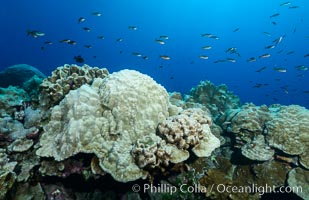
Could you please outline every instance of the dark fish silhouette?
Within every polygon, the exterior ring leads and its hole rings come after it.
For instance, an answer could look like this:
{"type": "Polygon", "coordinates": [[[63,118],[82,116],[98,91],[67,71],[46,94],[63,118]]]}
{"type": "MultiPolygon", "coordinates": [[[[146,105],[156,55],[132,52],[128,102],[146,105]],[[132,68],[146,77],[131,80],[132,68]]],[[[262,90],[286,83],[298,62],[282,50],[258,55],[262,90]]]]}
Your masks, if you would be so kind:
{"type": "Polygon", "coordinates": [[[276,13],[272,15],[271,14],[270,18],[276,17],[280,15],[280,13],[276,13]]]}
{"type": "Polygon", "coordinates": [[[239,31],[240,28],[237,28],[232,31],[235,32],[239,31]]]}
{"type": "Polygon", "coordinates": [[[84,63],[84,59],[80,56],[82,55],[77,55],[79,56],[74,56],[74,60],[78,63],[84,63]]]}
{"type": "Polygon", "coordinates": [[[268,67],[265,66],[257,70],[256,71],[256,72],[260,72],[266,69],[268,67]]]}

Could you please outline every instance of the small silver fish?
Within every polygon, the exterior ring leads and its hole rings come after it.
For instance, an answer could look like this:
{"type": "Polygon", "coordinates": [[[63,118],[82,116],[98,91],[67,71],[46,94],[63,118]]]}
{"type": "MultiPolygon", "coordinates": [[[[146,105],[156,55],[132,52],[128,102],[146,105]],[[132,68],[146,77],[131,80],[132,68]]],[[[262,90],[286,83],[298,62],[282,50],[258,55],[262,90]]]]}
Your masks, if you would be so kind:
{"type": "Polygon", "coordinates": [[[99,16],[103,15],[102,14],[102,13],[95,11],[97,12],[92,12],[92,15],[99,16]]]}
{"type": "Polygon", "coordinates": [[[163,39],[168,40],[169,38],[169,37],[165,35],[158,36],[160,37],[158,38],[163,39]]]}
{"type": "Polygon", "coordinates": [[[256,60],[256,58],[255,57],[251,57],[247,59],[247,62],[255,62],[256,60]]]}
{"type": "Polygon", "coordinates": [[[142,57],[142,54],[137,52],[132,52],[132,55],[139,57],[142,57]]]}
{"type": "Polygon", "coordinates": [[[276,45],[277,45],[282,42],[282,41],[285,36],[284,34],[283,36],[281,36],[273,41],[275,44],[276,45]]]}
{"type": "Polygon", "coordinates": [[[236,61],[236,59],[230,58],[225,59],[229,62],[235,63],[236,61]]]}
{"type": "Polygon", "coordinates": [[[72,40],[68,39],[64,39],[59,41],[61,43],[68,43],[72,40]]]}
{"type": "Polygon", "coordinates": [[[309,68],[303,65],[297,65],[299,66],[295,66],[295,70],[296,69],[300,71],[307,71],[308,69],[309,68]]]}
{"type": "Polygon", "coordinates": [[[157,39],[154,41],[162,45],[165,44],[165,41],[158,39],[157,39]]]}
{"type": "Polygon", "coordinates": [[[275,45],[268,45],[270,46],[266,46],[265,49],[272,49],[276,47],[275,45]]]}
{"type": "Polygon", "coordinates": [[[45,36],[45,33],[40,31],[34,30],[27,30],[27,35],[29,35],[33,37],[33,38],[37,38],[40,37],[45,36]]]}
{"type": "Polygon", "coordinates": [[[68,44],[72,45],[76,45],[78,43],[75,41],[71,40],[67,42],[68,44]]]}
{"type": "Polygon", "coordinates": [[[82,17],[81,16],[78,20],[79,23],[84,22],[86,19],[82,17]]]}
{"type": "Polygon", "coordinates": [[[266,53],[260,56],[258,57],[261,58],[267,58],[271,56],[269,53],[266,53]]]}
{"type": "Polygon", "coordinates": [[[208,59],[209,57],[205,55],[200,55],[199,58],[204,59],[208,59]]]}
{"type": "Polygon", "coordinates": [[[135,26],[128,26],[128,29],[131,30],[137,30],[137,27],[135,26]]]}
{"type": "Polygon", "coordinates": [[[279,67],[275,67],[274,70],[279,72],[283,73],[287,72],[287,69],[279,67]]]}
{"type": "Polygon", "coordinates": [[[268,32],[263,32],[263,34],[267,36],[271,36],[272,35],[268,32]]]}
{"type": "Polygon", "coordinates": [[[91,30],[91,29],[87,27],[83,27],[83,30],[87,31],[85,32],[90,32],[91,30]]]}
{"type": "Polygon", "coordinates": [[[291,2],[285,2],[281,4],[279,5],[281,6],[286,6],[291,4],[291,2]]]}
{"type": "Polygon", "coordinates": [[[202,49],[207,50],[211,49],[213,47],[211,46],[203,46],[202,49]]]}
{"type": "Polygon", "coordinates": [[[172,58],[170,56],[164,55],[160,55],[160,58],[164,60],[170,60],[172,58]]]}

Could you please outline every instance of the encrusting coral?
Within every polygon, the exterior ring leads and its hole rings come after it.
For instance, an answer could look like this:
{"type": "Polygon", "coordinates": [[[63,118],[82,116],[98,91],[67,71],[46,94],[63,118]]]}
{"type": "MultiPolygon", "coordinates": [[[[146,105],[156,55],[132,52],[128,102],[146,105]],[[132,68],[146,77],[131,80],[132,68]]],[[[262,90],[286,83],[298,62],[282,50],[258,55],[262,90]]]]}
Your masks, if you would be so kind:
{"type": "Polygon", "coordinates": [[[40,104],[44,107],[48,108],[53,106],[59,103],[70,90],[73,90],[78,88],[84,84],[91,84],[95,78],[105,78],[109,73],[106,68],[91,67],[87,65],[80,66],[74,65],[65,64],[65,65],[58,68],[52,72],[52,75],[44,79],[42,84],[40,86],[40,104]]]}

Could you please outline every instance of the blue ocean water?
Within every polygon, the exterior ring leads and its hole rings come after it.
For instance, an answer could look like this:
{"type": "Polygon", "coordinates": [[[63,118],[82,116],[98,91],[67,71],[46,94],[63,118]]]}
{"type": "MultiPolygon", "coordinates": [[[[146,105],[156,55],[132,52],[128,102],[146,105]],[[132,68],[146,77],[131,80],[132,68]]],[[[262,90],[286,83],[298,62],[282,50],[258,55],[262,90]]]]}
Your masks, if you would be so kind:
{"type": "Polygon", "coordinates": [[[257,105],[278,103],[286,105],[293,104],[298,104],[309,108],[309,76],[307,68],[309,64],[309,1],[305,0],[232,0],[115,0],[111,1],[101,0],[55,0],[51,1],[33,0],[14,0],[10,1],[1,1],[0,12],[1,38],[0,70],[15,64],[25,63],[36,67],[48,76],[57,67],[67,63],[77,63],[73,58],[79,55],[83,58],[85,63],[91,66],[106,67],[111,72],[126,68],[135,69],[152,77],[170,92],[176,91],[186,94],[201,81],[209,80],[217,85],[225,84],[241,99],[242,103],[252,102],[257,105]],[[43,32],[44,36],[35,38],[27,35],[27,30],[35,30],[43,32]],[[76,45],[58,42],[65,39],[76,41],[76,45]],[[256,58],[255,62],[247,62],[250,57],[256,58]],[[163,55],[169,56],[169,60],[159,58],[163,55]],[[208,59],[200,59],[201,55],[208,56],[208,59]],[[101,12],[101,16],[94,15],[93,12],[101,12]],[[201,48],[205,46],[211,46],[210,50],[201,48]],[[264,54],[270,54],[262,58],[258,57],[264,54]],[[81,18],[85,18],[83,22],[77,22],[81,18]],[[162,41],[166,44],[159,44],[158,39],[162,41]],[[92,48],[86,48],[85,45],[91,45],[92,48]],[[44,44],[49,41],[53,44],[44,44]],[[83,29],[89,28],[90,32],[83,29]]]}

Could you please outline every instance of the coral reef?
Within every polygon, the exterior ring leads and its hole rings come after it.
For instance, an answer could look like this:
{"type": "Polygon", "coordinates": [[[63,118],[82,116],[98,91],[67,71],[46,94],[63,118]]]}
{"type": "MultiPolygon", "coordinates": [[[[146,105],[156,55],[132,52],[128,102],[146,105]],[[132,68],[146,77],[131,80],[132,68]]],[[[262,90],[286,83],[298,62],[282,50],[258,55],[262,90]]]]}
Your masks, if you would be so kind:
{"type": "Polygon", "coordinates": [[[289,155],[298,155],[300,159],[299,163],[308,169],[308,164],[309,140],[307,140],[309,123],[309,110],[296,105],[285,106],[275,105],[268,107],[264,105],[259,107],[252,104],[247,104],[238,109],[226,111],[224,117],[225,121],[220,125],[228,132],[235,133],[236,143],[236,147],[240,147],[244,156],[250,159],[263,161],[271,159],[275,149],[280,150],[289,155]]]}
{"type": "Polygon", "coordinates": [[[263,135],[257,135],[251,142],[247,143],[241,147],[241,153],[246,157],[252,160],[265,161],[272,159],[275,152],[273,148],[272,150],[265,142],[265,137],[264,139],[263,135]]]}
{"type": "Polygon", "coordinates": [[[24,82],[22,87],[28,94],[31,101],[32,102],[38,103],[39,99],[39,92],[40,94],[39,87],[42,82],[43,82],[43,78],[41,76],[41,78],[36,75],[33,76],[33,77],[25,82],[24,82]]]}
{"type": "Polygon", "coordinates": [[[92,68],[88,66],[65,65],[54,71],[52,76],[48,78],[41,84],[39,94],[37,89],[41,79],[35,75],[24,81],[21,86],[24,90],[14,87],[3,89],[0,98],[1,107],[0,124],[0,199],[148,199],[258,199],[271,198],[275,195],[280,197],[308,199],[308,144],[309,111],[299,106],[263,105],[246,104],[240,107],[239,99],[229,92],[225,85],[215,86],[209,82],[203,82],[197,87],[191,90],[191,94],[184,96],[175,92],[170,94],[150,77],[133,70],[123,70],[109,75],[106,69],[92,68]],[[177,188],[173,194],[149,190],[132,193],[132,186],[146,183],[159,187],[177,188]],[[281,188],[296,187],[303,190],[282,193],[277,190],[281,188]],[[35,104],[40,95],[40,103],[46,103],[42,108],[35,104]],[[275,191],[265,191],[266,185],[271,186],[275,191]],[[194,188],[199,191],[184,192],[194,188]],[[231,190],[222,192],[223,187],[231,190]],[[232,188],[241,189],[234,192],[232,188]],[[137,180],[142,178],[149,180],[137,180]]]}
{"type": "Polygon", "coordinates": [[[270,146],[274,148],[279,149],[286,153],[290,155],[299,155],[301,164],[309,170],[309,137],[308,139],[309,131],[309,110],[299,106],[295,105],[289,106],[280,106],[272,108],[272,116],[271,120],[267,121],[265,125],[266,127],[266,138],[270,146]]]}
{"type": "Polygon", "coordinates": [[[220,146],[220,142],[211,132],[210,127],[212,123],[210,116],[206,114],[203,110],[199,109],[186,109],[181,112],[177,115],[169,117],[168,119],[158,125],[158,130],[161,136],[169,143],[177,146],[179,149],[184,150],[191,148],[194,153],[199,157],[205,157],[210,156],[212,151],[216,148],[220,146]]]}
{"type": "Polygon", "coordinates": [[[14,199],[17,200],[31,200],[29,199],[38,200],[45,200],[46,198],[43,190],[40,183],[33,185],[29,183],[22,183],[17,186],[15,196],[14,194],[14,199]]]}
{"type": "Polygon", "coordinates": [[[54,157],[58,162],[71,156],[81,152],[88,153],[93,153],[99,158],[101,167],[119,181],[125,182],[138,179],[145,176],[145,172],[136,165],[134,159],[131,155],[131,151],[135,142],[146,134],[155,134],[157,124],[165,119],[168,115],[168,95],[164,88],[149,77],[132,70],[125,70],[111,74],[105,79],[97,79],[93,82],[92,86],[84,85],[78,89],[70,91],[58,106],[53,107],[50,122],[44,127],[45,131],[40,140],[41,148],[37,150],[37,154],[44,157],[54,157]]]}
{"type": "Polygon", "coordinates": [[[145,136],[142,138],[137,140],[136,145],[133,147],[132,152],[133,156],[135,159],[136,164],[141,168],[149,167],[152,168],[162,165],[164,166],[168,166],[171,159],[171,155],[172,153],[165,143],[160,137],[152,135],[152,137],[150,136],[145,136]]]}
{"type": "Polygon", "coordinates": [[[19,138],[23,138],[30,134],[34,133],[38,131],[38,128],[34,126],[29,128],[24,128],[23,123],[17,120],[15,120],[10,117],[3,117],[5,118],[0,118],[0,133],[4,134],[9,137],[9,138],[14,140],[19,138]]]}
{"type": "Polygon", "coordinates": [[[309,171],[299,168],[294,168],[289,172],[287,181],[289,186],[294,190],[292,191],[305,200],[308,200],[309,198],[309,187],[308,189],[309,181],[309,171]]]}
{"type": "Polygon", "coordinates": [[[4,87],[5,88],[9,86],[16,86],[23,87],[26,81],[30,80],[33,76],[36,76],[41,79],[45,78],[45,75],[42,73],[36,68],[32,66],[25,64],[18,64],[8,67],[0,72],[0,87],[4,87]]]}
{"type": "Polygon", "coordinates": [[[0,117],[11,116],[13,116],[14,112],[21,108],[23,106],[23,102],[29,101],[30,99],[28,95],[24,90],[17,87],[11,86],[7,87],[9,88],[0,88],[0,117]]]}
{"type": "Polygon", "coordinates": [[[240,99],[236,96],[230,91],[228,91],[228,89],[226,85],[222,84],[218,86],[216,86],[212,83],[209,81],[202,81],[199,85],[194,88],[192,88],[190,92],[190,96],[185,100],[188,102],[192,102],[199,103],[207,107],[210,111],[215,120],[220,113],[223,113],[225,110],[232,109],[240,107],[241,103],[240,104],[240,99]]]}
{"type": "Polygon", "coordinates": [[[20,138],[22,139],[17,139],[8,146],[8,150],[11,152],[24,152],[30,149],[33,145],[34,144],[33,141],[25,138],[20,138]]]}
{"type": "Polygon", "coordinates": [[[10,160],[5,152],[5,149],[0,149],[0,199],[6,199],[7,194],[9,190],[13,187],[13,183],[14,184],[16,179],[16,175],[14,171],[13,171],[17,163],[18,162],[10,162],[10,160]]]}
{"type": "Polygon", "coordinates": [[[41,106],[49,108],[59,103],[70,90],[73,90],[78,88],[84,84],[91,84],[95,78],[105,78],[109,73],[106,68],[99,69],[98,67],[91,67],[87,65],[80,67],[76,65],[70,65],[66,64],[66,65],[59,67],[51,73],[53,74],[42,81],[44,82],[40,86],[40,98],[39,96],[41,106]]]}
{"type": "Polygon", "coordinates": [[[155,82],[149,77],[132,70],[124,70],[112,74],[104,79],[95,79],[92,86],[84,85],[77,89],[69,92],[58,106],[53,107],[50,121],[44,128],[45,132],[40,140],[41,148],[36,151],[38,155],[44,157],[54,157],[58,162],[79,153],[94,153],[99,159],[101,168],[106,172],[111,174],[116,180],[123,182],[131,181],[145,176],[147,172],[141,168],[147,167],[153,168],[162,164],[167,165],[169,161],[176,163],[186,160],[190,155],[186,150],[190,147],[197,156],[209,156],[213,150],[219,146],[221,142],[210,132],[211,118],[201,110],[195,109],[184,110],[180,115],[173,116],[165,121],[169,114],[169,106],[168,95],[164,88],[155,82]],[[159,135],[165,135],[166,143],[156,135],[156,129],[159,123],[159,135]],[[178,119],[177,124],[169,125],[174,118],[178,119]],[[175,137],[173,143],[168,135],[175,137]],[[182,133],[177,132],[182,129],[182,133]]]}

